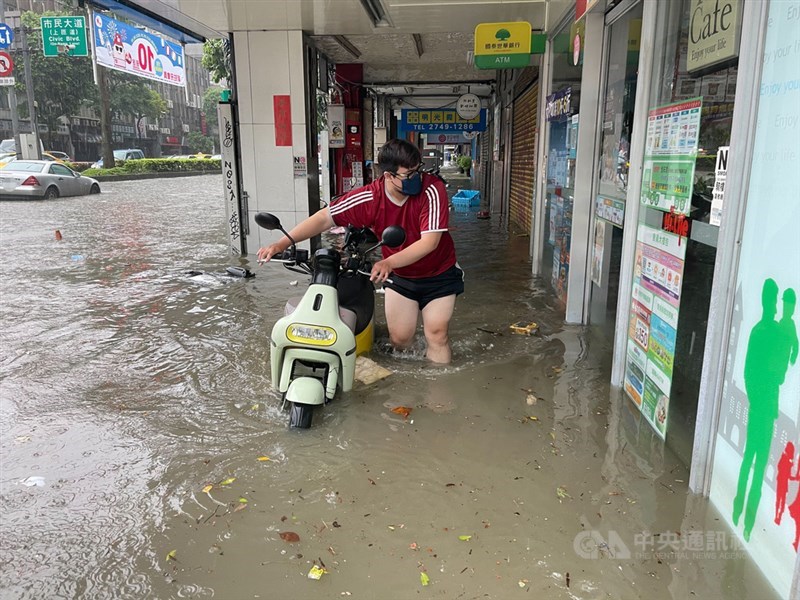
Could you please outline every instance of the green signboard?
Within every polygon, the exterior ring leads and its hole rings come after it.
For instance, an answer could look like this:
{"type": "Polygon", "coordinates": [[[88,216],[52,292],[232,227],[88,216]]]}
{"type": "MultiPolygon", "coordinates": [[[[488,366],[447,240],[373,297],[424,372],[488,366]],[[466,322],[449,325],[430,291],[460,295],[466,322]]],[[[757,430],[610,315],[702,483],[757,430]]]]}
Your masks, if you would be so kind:
{"type": "Polygon", "coordinates": [[[67,15],[65,16],[49,16],[40,18],[43,44],[43,53],[45,57],[68,56],[88,56],[88,51],[85,16],[79,16],[67,15]]]}

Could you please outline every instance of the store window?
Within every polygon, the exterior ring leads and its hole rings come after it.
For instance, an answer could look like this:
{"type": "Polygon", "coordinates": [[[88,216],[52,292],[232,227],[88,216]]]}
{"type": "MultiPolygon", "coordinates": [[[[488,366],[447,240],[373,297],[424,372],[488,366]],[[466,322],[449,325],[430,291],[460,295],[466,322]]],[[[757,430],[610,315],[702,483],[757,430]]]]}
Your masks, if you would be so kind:
{"type": "Polygon", "coordinates": [[[574,201],[575,167],[580,101],[580,85],[582,70],[582,59],[579,48],[574,42],[575,36],[581,33],[573,26],[567,25],[552,38],[551,71],[553,75],[545,111],[549,129],[544,227],[545,231],[542,273],[546,280],[551,282],[556,294],[562,303],[566,304],[568,275],[570,260],[572,217],[572,209],[574,201]]]}
{"type": "Polygon", "coordinates": [[[612,23],[610,28],[606,82],[604,95],[601,131],[601,151],[595,191],[595,216],[592,233],[591,256],[591,296],[589,321],[613,338],[619,285],[624,222],[630,163],[630,148],[638,73],[642,11],[641,2],[612,23]]]}
{"type": "Polygon", "coordinates": [[[655,3],[657,30],[646,136],[634,272],[627,347],[625,389],[653,427],[686,463],[690,462],[714,268],[719,220],[712,210],[714,183],[725,174],[714,172],[718,156],[724,158],[730,138],[736,80],[736,60],[740,34],[740,0],[719,0],[725,5],[716,16],[726,15],[714,30],[704,27],[707,7],[702,0],[679,0],[655,3]]]}

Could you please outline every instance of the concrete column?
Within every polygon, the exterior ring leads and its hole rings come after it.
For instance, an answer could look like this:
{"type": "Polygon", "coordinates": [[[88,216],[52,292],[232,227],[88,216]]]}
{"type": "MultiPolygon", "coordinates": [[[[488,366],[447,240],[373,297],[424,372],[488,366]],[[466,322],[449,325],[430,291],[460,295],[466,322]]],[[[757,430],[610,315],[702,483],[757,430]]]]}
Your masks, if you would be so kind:
{"type": "Polygon", "coordinates": [[[234,33],[234,52],[241,151],[241,177],[243,193],[247,193],[249,230],[247,249],[250,254],[255,253],[259,247],[276,241],[282,234],[261,229],[254,223],[254,214],[265,210],[278,216],[285,229],[289,230],[309,215],[309,178],[301,174],[295,175],[295,158],[302,159],[308,164],[308,151],[317,151],[306,147],[306,95],[303,33],[299,31],[244,31],[234,33]]]}
{"type": "Polygon", "coordinates": [[[565,320],[569,323],[585,323],[584,304],[586,287],[590,282],[588,268],[588,254],[593,244],[591,223],[593,202],[592,192],[595,174],[595,165],[598,148],[598,124],[599,114],[602,109],[602,93],[600,75],[602,71],[604,16],[600,11],[585,15],[586,25],[584,59],[582,72],[574,198],[573,208],[567,302],[565,320]]]}

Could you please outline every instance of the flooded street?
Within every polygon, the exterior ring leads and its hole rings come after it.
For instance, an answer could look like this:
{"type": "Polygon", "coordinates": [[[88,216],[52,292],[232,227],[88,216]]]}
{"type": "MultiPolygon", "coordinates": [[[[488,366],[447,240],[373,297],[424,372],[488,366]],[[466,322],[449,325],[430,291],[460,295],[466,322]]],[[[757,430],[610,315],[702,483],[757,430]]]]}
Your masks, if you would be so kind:
{"type": "MultiPolygon", "coordinates": [[[[372,386],[359,385],[316,413],[309,431],[290,431],[269,380],[268,335],[287,298],[301,291],[306,278],[278,267],[228,257],[220,175],[104,184],[102,195],[37,202],[0,202],[0,537],[0,597],[9,598],[111,598],[336,599],[679,598],[771,599],[772,589],[707,502],[687,492],[688,471],[640,418],[638,409],[608,385],[612,345],[588,328],[565,326],[544,284],[530,277],[527,237],[510,237],[497,219],[477,220],[474,213],[451,212],[451,226],[467,290],[458,300],[452,328],[453,365],[434,368],[419,357],[373,352],[372,359],[395,373],[372,386]],[[539,323],[539,335],[513,335],[508,325],[520,321],[539,323]],[[257,277],[246,280],[224,275],[230,265],[249,267],[257,277]],[[328,570],[318,581],[307,576],[315,563],[328,570]],[[391,411],[400,405],[413,409],[406,419],[391,411]]],[[[378,295],[378,342],[388,339],[378,295]]]]}

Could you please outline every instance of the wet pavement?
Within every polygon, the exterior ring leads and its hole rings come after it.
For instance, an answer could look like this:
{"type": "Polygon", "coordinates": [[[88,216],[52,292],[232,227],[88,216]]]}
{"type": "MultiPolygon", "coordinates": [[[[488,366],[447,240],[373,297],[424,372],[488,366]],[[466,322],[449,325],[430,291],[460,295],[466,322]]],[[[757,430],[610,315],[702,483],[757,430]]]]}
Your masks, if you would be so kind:
{"type": "MultiPolygon", "coordinates": [[[[458,299],[452,328],[453,364],[443,368],[426,364],[422,346],[404,357],[375,350],[371,358],[395,373],[379,383],[358,387],[317,412],[312,430],[290,431],[268,378],[268,335],[286,299],[304,286],[303,277],[280,268],[227,257],[220,176],[210,175],[177,180],[106,183],[100,196],[33,202],[0,202],[0,537],[0,595],[4,598],[356,598],[382,600],[414,598],[774,598],[771,588],[707,501],[687,493],[688,470],[657,438],[626,399],[608,387],[611,345],[589,328],[564,326],[545,284],[529,276],[528,237],[509,237],[498,219],[478,220],[474,212],[451,212],[459,260],[466,272],[466,293],[458,299]],[[250,267],[258,276],[245,280],[224,275],[227,265],[250,267]],[[508,326],[518,321],[538,323],[537,335],[515,335],[508,326]],[[327,570],[318,581],[307,577],[314,564],[327,570]],[[407,419],[391,409],[410,407],[407,419]]],[[[378,342],[387,341],[379,294],[378,342]]]]}

